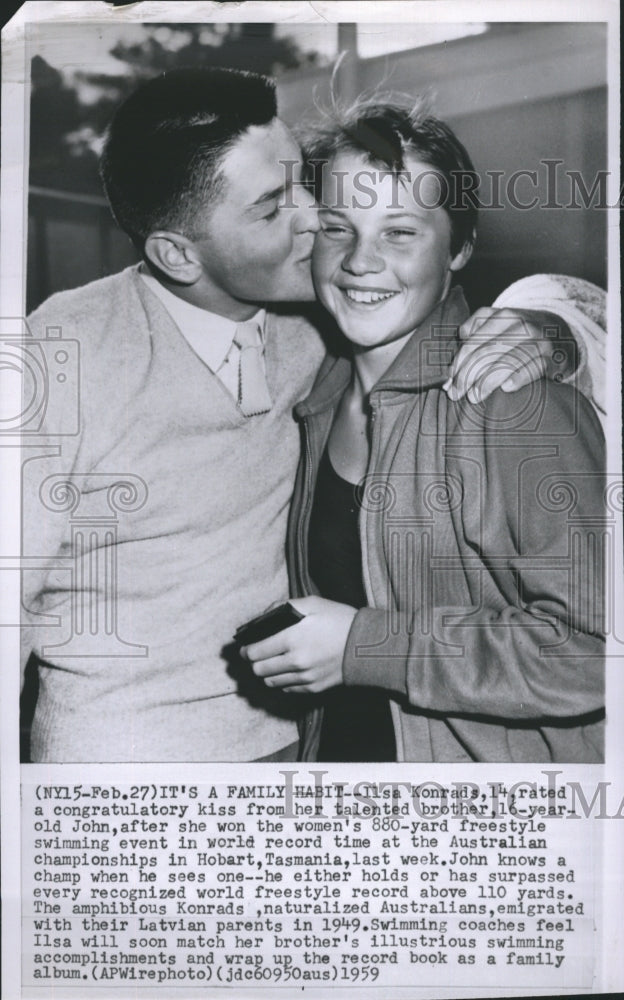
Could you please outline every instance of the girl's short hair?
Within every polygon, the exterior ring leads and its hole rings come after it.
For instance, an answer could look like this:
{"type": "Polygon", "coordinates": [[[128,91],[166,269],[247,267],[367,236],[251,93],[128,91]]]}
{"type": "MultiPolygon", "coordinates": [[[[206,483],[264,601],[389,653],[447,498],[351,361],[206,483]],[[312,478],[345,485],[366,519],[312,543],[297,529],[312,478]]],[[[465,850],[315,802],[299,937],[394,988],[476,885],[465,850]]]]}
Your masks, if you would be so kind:
{"type": "Polygon", "coordinates": [[[432,168],[440,178],[438,205],[446,209],[451,221],[451,253],[456,254],[466,245],[474,244],[478,209],[477,191],[479,179],[468,152],[447,124],[427,111],[422,103],[407,107],[393,100],[375,99],[362,99],[343,109],[335,102],[302,138],[306,161],[307,174],[319,200],[323,166],[341,151],[351,151],[362,155],[369,162],[395,174],[407,172],[406,157],[411,155],[432,168]]]}

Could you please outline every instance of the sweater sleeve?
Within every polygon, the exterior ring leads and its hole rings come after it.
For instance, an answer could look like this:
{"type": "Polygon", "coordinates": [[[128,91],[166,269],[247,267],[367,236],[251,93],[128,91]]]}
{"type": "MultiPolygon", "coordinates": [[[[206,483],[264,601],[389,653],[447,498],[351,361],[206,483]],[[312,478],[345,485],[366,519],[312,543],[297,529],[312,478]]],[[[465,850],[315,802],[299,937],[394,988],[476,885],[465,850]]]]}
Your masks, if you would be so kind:
{"type": "MultiPolygon", "coordinates": [[[[483,424],[478,435],[458,432],[447,443],[447,471],[462,479],[461,529],[473,555],[469,561],[483,568],[465,569],[471,580],[471,607],[437,606],[425,613],[422,605],[389,621],[388,612],[373,608],[361,609],[354,619],[343,660],[346,684],[380,685],[406,696],[418,709],[519,720],[576,717],[603,707],[603,590],[601,546],[604,517],[604,466],[602,432],[590,405],[572,387],[543,382],[543,408],[540,427],[548,429],[540,459],[539,435],[528,435],[523,443],[509,435],[506,394],[494,393],[483,413],[483,424]]],[[[513,395],[528,401],[531,391],[528,387],[513,395]]]]}

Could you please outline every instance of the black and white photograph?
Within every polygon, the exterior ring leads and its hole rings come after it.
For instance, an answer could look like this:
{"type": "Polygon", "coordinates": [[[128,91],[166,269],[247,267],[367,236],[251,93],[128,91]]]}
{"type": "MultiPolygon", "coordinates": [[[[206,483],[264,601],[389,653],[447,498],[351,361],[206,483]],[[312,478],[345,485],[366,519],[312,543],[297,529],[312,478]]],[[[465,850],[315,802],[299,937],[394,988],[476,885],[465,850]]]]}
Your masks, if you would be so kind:
{"type": "Polygon", "coordinates": [[[145,995],[260,996],[367,992],[380,997],[594,993],[621,986],[622,789],[618,786],[622,695],[622,496],[619,317],[617,6],[608,0],[585,14],[575,4],[432,3],[25,4],[3,31],[2,350],[4,393],[0,446],[7,515],[2,537],[4,981],[8,998],[145,995]]]}

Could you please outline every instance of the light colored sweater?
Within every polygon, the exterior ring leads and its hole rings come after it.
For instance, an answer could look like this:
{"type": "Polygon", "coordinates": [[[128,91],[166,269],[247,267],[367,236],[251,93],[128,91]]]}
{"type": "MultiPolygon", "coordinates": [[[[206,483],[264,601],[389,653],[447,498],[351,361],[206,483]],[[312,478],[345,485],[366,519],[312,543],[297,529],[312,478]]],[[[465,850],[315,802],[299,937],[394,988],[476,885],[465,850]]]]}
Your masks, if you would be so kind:
{"type": "Polygon", "coordinates": [[[299,450],[298,430],[292,418],[292,405],[308,391],[323,354],[318,333],[302,317],[267,317],[266,364],[273,409],[260,417],[244,418],[216,376],[198,359],[159,301],[132,269],[49,299],[28,320],[34,337],[44,338],[48,327],[62,327],[62,341],[78,340],[80,353],[80,430],[75,436],[53,436],[71,423],[73,380],[54,386],[44,433],[52,436],[35,439],[24,463],[23,555],[30,559],[24,574],[25,652],[34,649],[48,664],[40,667],[40,688],[32,735],[31,755],[34,761],[242,761],[266,755],[296,740],[293,701],[255,681],[250,669],[223,652],[238,625],[288,594],[283,554],[287,515],[299,450]]]}

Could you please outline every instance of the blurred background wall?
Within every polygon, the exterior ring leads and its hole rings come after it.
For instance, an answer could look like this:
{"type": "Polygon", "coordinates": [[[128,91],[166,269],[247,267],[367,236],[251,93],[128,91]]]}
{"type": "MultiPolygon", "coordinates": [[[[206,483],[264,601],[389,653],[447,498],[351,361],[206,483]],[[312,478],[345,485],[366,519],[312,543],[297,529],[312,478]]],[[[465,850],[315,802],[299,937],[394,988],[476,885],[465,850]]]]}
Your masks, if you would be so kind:
{"type": "Polygon", "coordinates": [[[54,291],[74,287],[117,270],[136,260],[135,250],[114,223],[101,192],[96,166],[102,135],[115,106],[141,80],[178,65],[227,65],[276,75],[281,116],[294,127],[315,118],[314,100],[327,100],[332,69],[339,50],[348,52],[335,76],[335,90],[347,99],[378,86],[412,95],[429,94],[434,111],[450,123],[468,149],[482,178],[478,251],[461,279],[473,307],[487,303],[514,279],[539,271],[564,273],[606,284],[606,212],[600,177],[606,170],[606,27],[601,24],[482,24],[462,25],[166,25],[126,25],[99,31],[79,25],[39,26],[30,40],[32,71],[27,299],[29,311],[54,291]]]}

